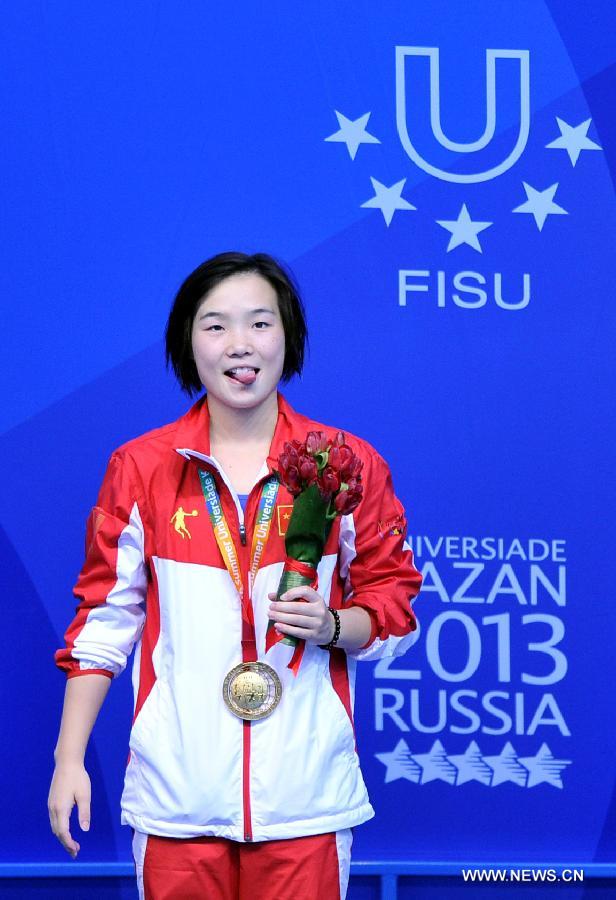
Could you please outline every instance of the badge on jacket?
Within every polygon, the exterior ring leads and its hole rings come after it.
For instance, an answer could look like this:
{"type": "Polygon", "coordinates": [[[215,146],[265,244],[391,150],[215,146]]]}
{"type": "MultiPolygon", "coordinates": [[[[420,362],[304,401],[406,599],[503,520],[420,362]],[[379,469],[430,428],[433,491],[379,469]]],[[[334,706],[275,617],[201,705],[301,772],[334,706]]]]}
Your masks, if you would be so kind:
{"type": "Polygon", "coordinates": [[[391,519],[377,521],[377,527],[379,535],[382,539],[388,536],[392,536],[402,534],[406,526],[406,520],[403,514],[399,514],[391,519]]]}
{"type": "Polygon", "coordinates": [[[277,513],[278,531],[280,536],[284,536],[286,534],[290,520],[293,507],[292,505],[279,505],[277,508],[277,513]]]}

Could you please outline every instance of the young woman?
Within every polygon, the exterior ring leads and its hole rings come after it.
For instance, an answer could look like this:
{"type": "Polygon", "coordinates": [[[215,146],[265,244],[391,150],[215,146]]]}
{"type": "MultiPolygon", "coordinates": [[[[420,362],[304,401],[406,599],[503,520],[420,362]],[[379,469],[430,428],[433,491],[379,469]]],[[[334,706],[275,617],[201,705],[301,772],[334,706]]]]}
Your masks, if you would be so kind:
{"type": "Polygon", "coordinates": [[[81,847],[70,833],[69,816],[76,803],[82,831],[90,829],[90,781],[83,762],[87,741],[112,679],[122,672],[134,647],[135,708],[122,804],[122,822],[131,826],[139,892],[147,900],[206,898],[217,900],[335,900],[346,897],[353,827],[374,816],[362,777],[355,743],[353,716],[355,662],[405,652],[417,623],[410,606],[422,583],[406,538],[404,511],[394,493],[388,465],[369,443],[346,432],[346,443],[362,461],[363,498],[354,512],[336,518],[324,548],[316,587],[294,587],[274,601],[285,558],[284,537],[294,498],[273,475],[286,442],[305,441],[309,431],[321,432],[332,442],[339,431],[294,411],[277,388],[302,370],[306,332],[303,307],[291,275],[269,255],[228,252],[204,262],[184,281],[175,299],[166,331],[167,358],[187,394],[207,391],[181,419],[131,441],[114,452],[88,523],[88,554],[74,592],[80,603],[55,662],[69,675],[48,804],[52,829],[74,859],[81,847]],[[304,639],[305,650],[297,676],[288,666],[294,648],[280,642],[265,653],[265,634],[270,618],[279,633],[304,639]],[[228,684],[243,682],[244,715],[235,705],[228,684]]]}

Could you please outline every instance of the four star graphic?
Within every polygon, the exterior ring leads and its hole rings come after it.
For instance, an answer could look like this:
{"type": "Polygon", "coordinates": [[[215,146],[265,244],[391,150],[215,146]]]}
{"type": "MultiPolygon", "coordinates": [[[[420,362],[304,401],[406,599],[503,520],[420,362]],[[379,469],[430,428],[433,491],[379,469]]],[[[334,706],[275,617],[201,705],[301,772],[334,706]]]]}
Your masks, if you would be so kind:
{"type": "Polygon", "coordinates": [[[393,750],[388,753],[375,753],[376,758],[386,767],[385,783],[403,779],[422,785],[437,780],[458,786],[471,781],[477,781],[487,786],[495,787],[504,783],[511,782],[519,786],[528,788],[544,783],[563,789],[563,785],[560,772],[573,761],[555,758],[545,741],[534,757],[519,757],[510,741],[506,743],[499,755],[484,756],[475,740],[471,742],[464,754],[448,755],[441,741],[436,740],[427,754],[412,753],[404,739],[400,739],[393,750]]]}
{"type": "Polygon", "coordinates": [[[361,204],[361,208],[376,208],[381,210],[387,226],[389,227],[396,210],[417,210],[414,206],[401,196],[406,180],[405,178],[389,187],[387,187],[375,178],[371,176],[372,185],[375,193],[373,197],[361,204]]]}
{"type": "Polygon", "coordinates": [[[381,143],[378,138],[366,131],[367,123],[371,113],[369,112],[355,120],[350,120],[342,114],[337,111],[335,111],[339,126],[339,130],[324,138],[325,141],[345,143],[347,147],[351,160],[355,159],[359,145],[363,143],[381,143]]]}
{"type": "Polygon", "coordinates": [[[574,168],[582,150],[602,150],[602,147],[586,136],[591,122],[591,117],[584,121],[577,126],[571,126],[559,117],[555,117],[561,133],[561,136],[544,146],[549,149],[565,149],[574,168]]]}
{"type": "Polygon", "coordinates": [[[451,232],[451,237],[446,251],[449,252],[462,244],[467,244],[482,254],[482,248],[476,235],[482,231],[491,226],[492,222],[473,221],[470,216],[465,203],[464,203],[456,220],[437,220],[437,224],[451,232]]]}
{"type": "Polygon", "coordinates": [[[554,196],[558,187],[558,183],[554,184],[542,191],[538,191],[525,182],[523,184],[527,197],[527,201],[511,211],[518,213],[530,213],[534,216],[537,227],[541,231],[545,223],[547,216],[552,214],[563,215],[568,215],[568,211],[561,207],[553,201],[554,196]]]}

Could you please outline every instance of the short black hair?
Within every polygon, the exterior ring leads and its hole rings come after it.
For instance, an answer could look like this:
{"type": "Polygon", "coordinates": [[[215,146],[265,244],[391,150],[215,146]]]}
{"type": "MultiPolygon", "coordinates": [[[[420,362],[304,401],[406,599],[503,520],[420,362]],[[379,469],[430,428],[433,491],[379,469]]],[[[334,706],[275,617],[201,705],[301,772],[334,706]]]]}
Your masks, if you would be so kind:
{"type": "Polygon", "coordinates": [[[294,374],[301,374],[307,340],[307,330],[304,307],[295,278],[287,267],[267,253],[246,254],[234,251],[220,253],[200,264],[182,283],[175,297],[168,319],[165,334],[166,357],[167,365],[172,368],[183,391],[191,396],[200,392],[203,386],[199,377],[192,351],[192,327],[197,310],[209,292],[224,280],[234,275],[248,273],[259,274],[270,283],[276,293],[285,336],[285,357],[281,380],[287,383],[294,374]]]}

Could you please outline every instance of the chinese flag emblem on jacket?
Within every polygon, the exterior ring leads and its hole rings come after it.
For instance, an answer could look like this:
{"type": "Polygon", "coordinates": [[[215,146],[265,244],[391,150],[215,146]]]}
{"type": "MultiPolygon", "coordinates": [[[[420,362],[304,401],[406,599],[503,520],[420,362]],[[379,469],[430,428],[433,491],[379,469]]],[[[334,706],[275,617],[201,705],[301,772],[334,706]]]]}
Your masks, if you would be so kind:
{"type": "Polygon", "coordinates": [[[290,520],[293,507],[292,505],[279,505],[277,508],[277,518],[279,535],[283,536],[286,534],[290,520]]]}

